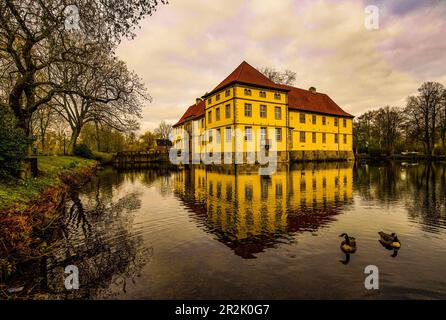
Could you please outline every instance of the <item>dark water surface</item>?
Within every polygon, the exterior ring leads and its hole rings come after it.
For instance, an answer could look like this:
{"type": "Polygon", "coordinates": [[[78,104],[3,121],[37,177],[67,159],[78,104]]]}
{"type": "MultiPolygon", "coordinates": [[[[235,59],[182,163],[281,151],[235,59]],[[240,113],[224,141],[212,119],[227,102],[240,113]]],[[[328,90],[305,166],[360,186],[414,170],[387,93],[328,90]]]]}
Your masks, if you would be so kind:
{"type": "Polygon", "coordinates": [[[242,168],[215,171],[199,167],[187,170],[153,169],[135,172],[119,172],[109,168],[103,171],[67,203],[62,249],[45,261],[48,297],[64,295],[63,267],[72,263],[79,268],[81,290],[65,296],[99,299],[235,299],[364,298],[368,299],[401,298],[446,298],[446,164],[438,163],[429,165],[396,163],[380,165],[331,164],[285,166],[269,178],[263,178],[255,172],[242,168]],[[378,242],[380,230],[397,233],[403,245],[396,257],[378,242]],[[358,249],[347,264],[339,247],[343,231],[356,238],[358,249]],[[364,267],[375,264],[379,270],[379,290],[366,290],[364,286],[364,267]]]}

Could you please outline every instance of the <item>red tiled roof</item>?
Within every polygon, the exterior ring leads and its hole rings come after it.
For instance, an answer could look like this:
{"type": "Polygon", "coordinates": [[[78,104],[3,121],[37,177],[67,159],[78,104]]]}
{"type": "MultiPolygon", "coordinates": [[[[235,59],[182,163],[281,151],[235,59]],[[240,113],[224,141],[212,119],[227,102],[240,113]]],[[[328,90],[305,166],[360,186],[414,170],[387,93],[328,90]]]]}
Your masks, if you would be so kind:
{"type": "MultiPolygon", "coordinates": [[[[291,109],[307,111],[331,115],[335,115],[354,118],[354,116],[344,111],[326,94],[317,92],[314,93],[310,91],[286,85],[277,84],[269,79],[259,71],[244,61],[231,73],[231,74],[209,93],[204,96],[205,97],[233,83],[242,83],[275,89],[288,92],[288,107],[291,109]]],[[[187,118],[195,119],[205,114],[205,104],[204,100],[197,104],[190,106],[181,118],[174,126],[184,123],[187,118]]]]}
{"type": "Polygon", "coordinates": [[[313,92],[306,90],[298,88],[285,85],[279,85],[282,87],[289,90],[288,95],[288,105],[290,109],[302,110],[332,115],[344,116],[345,117],[355,117],[342,109],[327,95],[323,93],[313,92]]]}
{"type": "Polygon", "coordinates": [[[189,118],[194,119],[199,117],[205,114],[205,104],[204,99],[197,104],[194,104],[187,109],[186,111],[177,123],[173,125],[174,127],[180,125],[185,122],[185,120],[189,118]]]}
{"type": "Polygon", "coordinates": [[[215,88],[204,96],[205,97],[233,83],[242,83],[260,86],[270,88],[281,90],[286,90],[272,81],[260,72],[245,61],[243,61],[240,65],[215,88]]]}

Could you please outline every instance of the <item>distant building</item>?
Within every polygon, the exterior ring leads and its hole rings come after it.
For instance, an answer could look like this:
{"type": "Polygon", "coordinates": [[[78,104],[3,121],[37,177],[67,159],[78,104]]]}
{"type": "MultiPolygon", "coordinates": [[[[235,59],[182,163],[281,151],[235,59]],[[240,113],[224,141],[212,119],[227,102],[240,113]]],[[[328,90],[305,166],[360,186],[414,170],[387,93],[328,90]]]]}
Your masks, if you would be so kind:
{"type": "Polygon", "coordinates": [[[300,160],[353,159],[352,142],[352,122],[353,116],[342,109],[326,94],[317,92],[313,86],[307,90],[285,85],[276,84],[246,62],[242,62],[225,80],[187,109],[183,116],[174,126],[174,147],[178,149],[189,148],[191,156],[196,157],[196,153],[219,153],[223,157],[225,153],[243,152],[244,162],[248,153],[255,153],[261,148],[269,148],[271,144],[275,145],[279,161],[300,160]],[[189,133],[189,145],[185,147],[184,131],[189,133]],[[236,142],[239,134],[243,136],[242,145],[236,142]]]}

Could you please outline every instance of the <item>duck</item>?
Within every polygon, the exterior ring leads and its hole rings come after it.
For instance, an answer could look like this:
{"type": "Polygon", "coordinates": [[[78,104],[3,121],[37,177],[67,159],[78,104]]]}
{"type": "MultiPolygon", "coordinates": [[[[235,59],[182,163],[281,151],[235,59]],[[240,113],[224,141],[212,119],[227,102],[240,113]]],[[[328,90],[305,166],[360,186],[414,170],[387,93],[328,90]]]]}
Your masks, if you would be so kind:
{"type": "Polygon", "coordinates": [[[354,253],[355,253],[357,248],[355,238],[353,237],[348,236],[346,233],[342,233],[339,237],[343,237],[345,238],[344,241],[341,242],[341,246],[340,247],[343,252],[347,254],[354,253]]]}
{"type": "Polygon", "coordinates": [[[377,233],[380,235],[381,239],[379,240],[383,246],[388,247],[394,249],[398,249],[401,247],[401,243],[395,233],[388,234],[382,231],[377,233]]]}

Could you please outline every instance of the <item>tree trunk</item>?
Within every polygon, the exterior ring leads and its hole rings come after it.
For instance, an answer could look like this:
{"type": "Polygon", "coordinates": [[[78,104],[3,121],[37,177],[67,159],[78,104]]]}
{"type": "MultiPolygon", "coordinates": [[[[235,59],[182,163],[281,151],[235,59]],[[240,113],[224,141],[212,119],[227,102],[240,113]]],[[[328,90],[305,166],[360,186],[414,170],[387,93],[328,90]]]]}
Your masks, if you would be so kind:
{"type": "Polygon", "coordinates": [[[96,136],[97,142],[97,151],[100,152],[101,152],[100,135],[98,122],[95,121],[96,136]]]}
{"type": "Polygon", "coordinates": [[[68,149],[70,154],[74,154],[75,146],[76,148],[78,138],[80,134],[80,130],[76,128],[72,130],[72,133],[69,144],[69,148],[68,149]]]}

